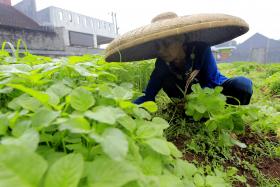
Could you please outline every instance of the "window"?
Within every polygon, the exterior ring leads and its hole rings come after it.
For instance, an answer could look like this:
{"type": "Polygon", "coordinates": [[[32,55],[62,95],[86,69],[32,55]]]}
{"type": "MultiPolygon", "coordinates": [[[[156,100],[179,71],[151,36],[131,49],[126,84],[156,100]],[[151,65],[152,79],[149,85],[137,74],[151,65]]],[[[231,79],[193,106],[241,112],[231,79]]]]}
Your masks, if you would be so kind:
{"type": "Polygon", "coordinates": [[[73,21],[72,16],[72,14],[70,12],[68,16],[69,17],[69,21],[72,22],[73,21]]]}
{"type": "Polygon", "coordinates": [[[98,21],[97,23],[98,25],[99,30],[101,26],[100,24],[100,21],[98,21]]]}
{"type": "Polygon", "coordinates": [[[77,24],[80,24],[80,19],[78,15],[77,18],[77,24]]]}
{"type": "Polygon", "coordinates": [[[61,11],[57,14],[59,14],[59,18],[62,22],[63,18],[63,13],[61,11]]]}

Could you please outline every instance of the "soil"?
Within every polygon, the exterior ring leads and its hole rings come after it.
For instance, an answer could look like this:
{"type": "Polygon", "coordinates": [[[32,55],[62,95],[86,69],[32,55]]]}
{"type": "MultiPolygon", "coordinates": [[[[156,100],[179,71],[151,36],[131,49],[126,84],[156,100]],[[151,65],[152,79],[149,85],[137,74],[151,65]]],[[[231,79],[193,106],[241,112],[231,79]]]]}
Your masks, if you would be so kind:
{"type": "MultiPolygon", "coordinates": [[[[273,179],[280,180],[280,158],[261,157],[256,159],[256,153],[248,150],[249,149],[243,149],[235,145],[232,149],[232,153],[233,157],[238,158],[241,160],[246,161],[256,166],[259,170],[261,172],[267,177],[273,179]]],[[[254,133],[247,127],[243,135],[238,135],[237,138],[248,146],[251,145],[259,145],[261,142],[268,141],[275,143],[279,143],[279,141],[276,137],[276,134],[271,133],[265,134],[260,134],[254,133]]],[[[176,137],[171,140],[178,148],[184,152],[183,159],[191,162],[195,160],[198,162],[205,162],[205,156],[188,151],[184,151],[185,147],[185,142],[187,138],[181,135],[176,137]]],[[[251,171],[247,168],[245,168],[241,165],[237,166],[232,159],[223,164],[225,168],[232,166],[236,167],[239,171],[238,174],[245,176],[247,180],[247,184],[251,186],[258,186],[256,179],[251,171]]],[[[241,187],[246,186],[244,183],[236,182],[232,184],[237,187],[241,187]]]]}
{"type": "Polygon", "coordinates": [[[261,158],[258,163],[257,166],[259,170],[261,170],[262,173],[268,177],[271,178],[279,179],[280,181],[280,158],[271,158],[265,157],[267,158],[261,158]]]}

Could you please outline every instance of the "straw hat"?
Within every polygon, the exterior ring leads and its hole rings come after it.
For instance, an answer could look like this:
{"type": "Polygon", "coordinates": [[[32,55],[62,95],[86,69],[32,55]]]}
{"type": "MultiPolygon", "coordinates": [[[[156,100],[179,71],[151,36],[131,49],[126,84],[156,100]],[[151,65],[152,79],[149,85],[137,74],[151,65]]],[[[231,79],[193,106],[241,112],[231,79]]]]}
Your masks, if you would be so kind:
{"type": "Polygon", "coordinates": [[[175,13],[167,12],[159,15],[152,19],[152,23],[148,25],[133,30],[122,35],[113,40],[108,46],[105,51],[105,57],[106,61],[111,62],[116,61],[123,62],[143,60],[150,59],[158,57],[158,52],[155,44],[157,40],[163,40],[166,38],[170,38],[181,35],[185,35],[185,42],[189,42],[198,41],[208,43],[210,46],[219,44],[235,38],[245,33],[249,30],[248,24],[240,18],[234,16],[223,14],[198,14],[178,17],[175,13]]]}

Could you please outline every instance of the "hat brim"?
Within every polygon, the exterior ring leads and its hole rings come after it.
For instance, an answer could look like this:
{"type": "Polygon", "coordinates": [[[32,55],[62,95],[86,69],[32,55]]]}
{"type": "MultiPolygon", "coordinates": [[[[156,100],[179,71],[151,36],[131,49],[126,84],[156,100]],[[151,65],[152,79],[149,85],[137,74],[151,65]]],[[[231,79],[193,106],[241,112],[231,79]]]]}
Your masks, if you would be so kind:
{"type": "Polygon", "coordinates": [[[211,46],[219,44],[233,39],[245,33],[249,30],[248,24],[243,20],[237,17],[223,14],[198,14],[196,15],[179,17],[161,21],[130,31],[112,41],[105,50],[105,58],[107,62],[124,62],[144,60],[150,59],[158,57],[158,52],[155,44],[157,40],[161,40],[167,38],[171,38],[175,36],[182,35],[186,36],[185,42],[192,42],[196,41],[200,42],[204,42],[211,46]]]}

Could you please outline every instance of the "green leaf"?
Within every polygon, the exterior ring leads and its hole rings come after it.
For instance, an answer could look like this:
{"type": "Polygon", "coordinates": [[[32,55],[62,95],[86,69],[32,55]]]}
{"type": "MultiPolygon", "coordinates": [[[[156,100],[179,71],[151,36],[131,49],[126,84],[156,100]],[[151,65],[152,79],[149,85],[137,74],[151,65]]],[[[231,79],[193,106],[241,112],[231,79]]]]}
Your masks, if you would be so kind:
{"type": "Polygon", "coordinates": [[[231,186],[229,185],[225,182],[223,178],[215,176],[211,176],[210,175],[206,176],[206,185],[210,187],[222,187],[231,186]]]}
{"type": "Polygon", "coordinates": [[[16,137],[18,137],[22,135],[26,130],[30,129],[31,125],[31,120],[29,120],[30,118],[28,119],[22,119],[17,121],[14,127],[12,127],[12,135],[16,137]]]}
{"type": "Polygon", "coordinates": [[[127,141],[124,133],[118,129],[114,128],[107,128],[102,135],[102,138],[101,145],[103,149],[103,150],[111,159],[119,161],[119,160],[123,160],[127,154],[128,150],[128,143],[127,141]]]}
{"type": "Polygon", "coordinates": [[[125,109],[131,109],[136,107],[138,106],[134,106],[136,105],[129,101],[120,101],[118,102],[120,107],[120,108],[125,109]]]}
{"type": "Polygon", "coordinates": [[[70,103],[73,108],[79,111],[85,111],[89,109],[89,108],[95,104],[95,100],[91,92],[81,87],[77,87],[79,88],[75,88],[70,95],[70,103]]]}
{"type": "Polygon", "coordinates": [[[160,175],[159,177],[160,187],[185,187],[182,182],[179,178],[173,175],[169,174],[163,174],[165,175],[160,175]]]}
{"type": "Polygon", "coordinates": [[[36,152],[40,155],[43,156],[48,163],[50,168],[50,166],[51,166],[58,160],[64,156],[66,156],[66,153],[62,152],[57,152],[54,150],[55,149],[50,147],[44,146],[39,146],[36,152]]]}
{"type": "Polygon", "coordinates": [[[161,158],[158,156],[152,155],[148,155],[148,156],[143,159],[145,160],[143,160],[141,165],[142,165],[144,172],[145,175],[161,175],[163,170],[163,164],[161,158]]]}
{"type": "Polygon", "coordinates": [[[32,121],[31,125],[35,128],[41,129],[42,127],[46,127],[50,125],[52,121],[53,121],[59,116],[59,112],[56,112],[46,108],[42,108],[35,112],[31,119],[32,121]]]}
{"type": "Polygon", "coordinates": [[[126,115],[120,108],[116,108],[109,106],[99,106],[95,108],[94,107],[93,111],[87,111],[85,114],[85,116],[91,119],[93,119],[102,123],[111,124],[109,125],[113,125],[115,124],[117,119],[126,115]]]}
{"type": "Polygon", "coordinates": [[[169,126],[168,122],[164,119],[159,117],[154,117],[152,120],[153,124],[156,124],[162,127],[162,129],[167,129],[169,126]]]}
{"type": "Polygon", "coordinates": [[[191,88],[194,93],[198,92],[202,90],[200,86],[200,84],[193,84],[191,88]]]}
{"type": "Polygon", "coordinates": [[[29,150],[34,151],[36,150],[39,143],[39,133],[36,131],[32,129],[28,129],[18,138],[10,137],[6,137],[1,140],[1,144],[6,145],[17,145],[23,147],[24,147],[29,150]]]}
{"type": "Polygon", "coordinates": [[[247,147],[246,144],[243,143],[235,139],[231,138],[231,142],[236,145],[240,147],[241,148],[246,148],[247,147]]]}
{"type": "Polygon", "coordinates": [[[91,128],[89,123],[85,118],[81,117],[75,117],[71,118],[66,121],[65,121],[59,125],[59,130],[63,131],[64,130],[68,130],[73,133],[86,133],[90,132],[91,128]]]}
{"type": "Polygon", "coordinates": [[[232,120],[234,124],[234,131],[237,132],[241,133],[245,131],[245,123],[241,116],[237,114],[233,114],[232,116],[232,120]]]}
{"type": "Polygon", "coordinates": [[[206,112],[207,108],[205,106],[201,105],[196,105],[195,104],[194,109],[200,113],[202,113],[202,114],[206,112]]]}
{"type": "Polygon", "coordinates": [[[196,165],[186,162],[188,161],[181,160],[177,159],[179,160],[176,160],[175,171],[176,175],[180,177],[185,177],[191,180],[193,180],[193,176],[197,171],[198,169],[194,166],[196,165]]]}
{"type": "Polygon", "coordinates": [[[48,94],[49,98],[49,104],[53,106],[55,106],[59,104],[60,100],[58,96],[54,93],[50,91],[45,92],[48,94]]]}
{"type": "MultiPolygon", "coordinates": [[[[7,87],[3,88],[1,88],[0,91],[0,93],[4,94],[8,94],[12,92],[13,90],[13,88],[7,87]]],[[[0,82],[0,84],[1,84],[1,83],[0,82]]]]}
{"type": "Polygon", "coordinates": [[[211,132],[212,132],[217,129],[218,125],[217,127],[217,122],[213,120],[209,119],[211,120],[206,121],[205,125],[206,125],[208,130],[211,132]]]}
{"type": "Polygon", "coordinates": [[[21,74],[19,73],[26,74],[30,71],[32,71],[32,67],[26,64],[11,64],[9,65],[0,65],[0,70],[1,72],[10,73],[21,74]]]}
{"type": "Polygon", "coordinates": [[[65,96],[71,92],[71,89],[63,84],[64,83],[57,83],[48,88],[46,92],[49,92],[47,93],[51,92],[55,94],[60,98],[64,97],[65,96]]]}
{"type": "Polygon", "coordinates": [[[161,154],[169,156],[167,155],[170,155],[170,150],[168,144],[169,143],[165,140],[154,138],[152,139],[150,139],[145,142],[155,151],[161,154]]]}
{"type": "Polygon", "coordinates": [[[133,112],[135,115],[136,116],[141,119],[145,119],[150,120],[151,119],[151,115],[145,110],[141,108],[135,107],[134,109],[133,107],[133,112]]]}
{"type": "Polygon", "coordinates": [[[9,121],[7,117],[3,115],[0,115],[0,135],[6,135],[8,129],[9,123],[9,121]]]}
{"type": "Polygon", "coordinates": [[[47,168],[47,164],[45,160],[40,156],[32,152],[21,147],[9,145],[7,146],[1,145],[0,148],[0,186],[5,187],[35,187],[39,186],[40,181],[42,178],[47,168]]]}
{"type": "Polygon", "coordinates": [[[182,156],[182,155],[181,151],[178,150],[176,146],[172,143],[171,142],[167,142],[169,148],[172,156],[173,156],[177,158],[183,157],[182,156]]]}
{"type": "Polygon", "coordinates": [[[56,161],[50,168],[46,176],[45,183],[45,187],[77,187],[83,172],[83,168],[84,162],[82,156],[79,154],[70,154],[68,155],[63,157],[56,161]]]}
{"type": "Polygon", "coordinates": [[[16,108],[12,106],[14,105],[18,105],[23,108],[34,112],[38,110],[41,105],[41,103],[36,99],[26,94],[23,94],[21,95],[10,102],[8,106],[13,109],[16,110],[16,108]]]}
{"type": "Polygon", "coordinates": [[[135,122],[130,116],[126,115],[126,116],[121,117],[117,119],[117,122],[127,129],[128,131],[133,132],[133,131],[136,127],[136,123],[135,122]]]}
{"type": "Polygon", "coordinates": [[[216,93],[221,93],[223,89],[224,88],[220,86],[216,86],[214,90],[215,90],[216,93]]]}
{"type": "Polygon", "coordinates": [[[163,136],[163,129],[159,126],[152,123],[148,121],[143,121],[138,120],[138,127],[136,132],[137,138],[141,138],[146,139],[155,137],[159,137],[163,136]]]}
{"type": "Polygon", "coordinates": [[[88,169],[87,172],[88,181],[91,187],[120,187],[131,181],[138,179],[140,175],[136,168],[131,164],[127,161],[116,161],[106,158],[102,157],[96,159],[90,164],[88,169]]]}
{"type": "Polygon", "coordinates": [[[103,85],[99,87],[99,93],[104,97],[111,98],[117,100],[128,100],[132,98],[133,94],[131,89],[128,89],[120,86],[116,86],[113,88],[112,88],[107,85],[103,85]]]}
{"type": "Polygon", "coordinates": [[[128,100],[132,98],[133,95],[132,90],[130,90],[120,86],[117,86],[113,88],[112,91],[113,97],[116,99],[128,100]]]}
{"type": "Polygon", "coordinates": [[[147,110],[152,113],[156,112],[158,109],[157,104],[156,103],[151,101],[148,101],[143,103],[139,106],[145,108],[147,110]]]}
{"type": "Polygon", "coordinates": [[[205,181],[203,177],[199,174],[195,174],[193,179],[196,186],[199,187],[203,187],[205,183],[205,181]]]}
{"type": "Polygon", "coordinates": [[[219,134],[218,141],[219,139],[219,145],[221,146],[226,146],[224,147],[229,146],[230,146],[234,145],[232,141],[232,139],[229,133],[228,132],[224,132],[223,130],[223,132],[219,134]]]}
{"type": "Polygon", "coordinates": [[[203,114],[199,113],[195,113],[193,116],[193,117],[195,121],[199,121],[203,116],[203,114]]]}
{"type": "Polygon", "coordinates": [[[89,152],[89,150],[84,144],[80,143],[73,143],[75,144],[70,144],[66,145],[66,148],[69,150],[74,152],[72,153],[78,153],[82,154],[84,158],[88,158],[89,152]]]}
{"type": "Polygon", "coordinates": [[[96,74],[91,73],[85,68],[80,65],[76,64],[77,65],[69,66],[70,67],[71,67],[82,76],[89,77],[98,77],[98,75],[96,74]]]}
{"type": "Polygon", "coordinates": [[[40,101],[41,103],[46,104],[48,103],[49,97],[48,95],[42,92],[29,88],[26,87],[22,85],[18,84],[7,84],[7,86],[20,90],[30,95],[40,101]]]}

